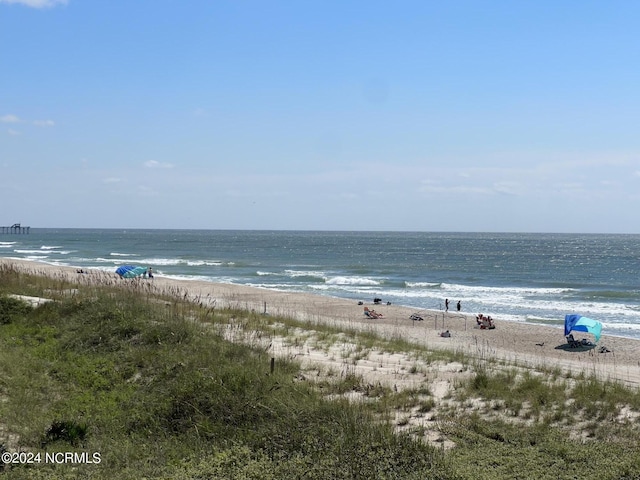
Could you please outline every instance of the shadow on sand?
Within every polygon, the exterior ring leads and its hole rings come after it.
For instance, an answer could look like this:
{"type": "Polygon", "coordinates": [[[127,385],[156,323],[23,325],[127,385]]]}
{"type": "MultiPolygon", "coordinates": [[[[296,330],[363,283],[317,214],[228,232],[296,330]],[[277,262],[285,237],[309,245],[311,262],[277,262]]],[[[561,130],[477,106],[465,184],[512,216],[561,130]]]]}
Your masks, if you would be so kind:
{"type": "Polygon", "coordinates": [[[592,343],[588,344],[582,344],[578,346],[571,346],[565,343],[555,347],[556,350],[561,350],[571,352],[584,352],[595,349],[597,345],[592,343]]]}

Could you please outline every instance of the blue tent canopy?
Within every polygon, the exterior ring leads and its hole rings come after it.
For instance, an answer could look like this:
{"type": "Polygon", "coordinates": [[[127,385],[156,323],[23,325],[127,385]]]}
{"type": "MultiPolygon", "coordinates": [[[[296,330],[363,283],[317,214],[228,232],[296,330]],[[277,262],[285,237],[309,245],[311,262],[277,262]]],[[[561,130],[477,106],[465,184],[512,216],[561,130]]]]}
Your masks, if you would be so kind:
{"type": "Polygon", "coordinates": [[[579,331],[593,334],[596,342],[599,341],[601,334],[602,324],[598,321],[576,314],[570,314],[565,316],[565,337],[572,331],[579,331]]]}
{"type": "Polygon", "coordinates": [[[127,278],[133,278],[142,275],[148,271],[146,267],[130,265],[124,265],[117,268],[116,272],[120,277],[127,278]]]}

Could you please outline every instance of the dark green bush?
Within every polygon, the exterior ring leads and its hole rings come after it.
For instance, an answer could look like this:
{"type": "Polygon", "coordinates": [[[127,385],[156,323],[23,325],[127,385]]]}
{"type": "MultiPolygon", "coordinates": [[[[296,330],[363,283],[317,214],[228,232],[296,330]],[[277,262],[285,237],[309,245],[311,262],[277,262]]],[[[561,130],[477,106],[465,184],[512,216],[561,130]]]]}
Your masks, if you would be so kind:
{"type": "Polygon", "coordinates": [[[77,446],[86,439],[88,431],[88,426],[84,423],[80,423],[68,420],[58,420],[60,421],[55,421],[47,428],[42,441],[42,446],[46,447],[48,444],[59,441],[65,442],[73,446],[77,446]]]}
{"type": "Polygon", "coordinates": [[[18,316],[22,316],[26,315],[33,310],[30,305],[22,300],[3,295],[0,298],[0,325],[11,323],[14,318],[18,316]]]}

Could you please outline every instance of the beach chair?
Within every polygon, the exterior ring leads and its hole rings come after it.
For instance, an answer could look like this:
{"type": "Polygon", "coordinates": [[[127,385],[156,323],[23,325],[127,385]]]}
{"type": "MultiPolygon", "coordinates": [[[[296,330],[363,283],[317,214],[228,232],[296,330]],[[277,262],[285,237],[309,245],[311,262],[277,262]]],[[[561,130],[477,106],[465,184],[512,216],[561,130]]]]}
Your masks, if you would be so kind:
{"type": "Polygon", "coordinates": [[[579,341],[574,339],[573,335],[571,334],[565,337],[570,348],[577,348],[582,346],[582,343],[579,341]]]}
{"type": "Polygon", "coordinates": [[[423,321],[424,319],[421,315],[420,313],[414,313],[409,316],[410,320],[417,321],[423,321]]]}

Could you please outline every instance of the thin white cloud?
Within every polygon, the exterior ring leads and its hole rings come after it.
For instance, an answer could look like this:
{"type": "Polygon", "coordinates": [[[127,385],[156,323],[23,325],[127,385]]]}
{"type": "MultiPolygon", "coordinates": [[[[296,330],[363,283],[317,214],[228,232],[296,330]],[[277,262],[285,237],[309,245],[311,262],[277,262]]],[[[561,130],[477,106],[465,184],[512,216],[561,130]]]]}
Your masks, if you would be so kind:
{"type": "MultiPolygon", "coordinates": [[[[10,114],[8,114],[1,117],[0,118],[0,122],[3,123],[19,123],[22,121],[17,116],[10,114]]],[[[2,0],[0,0],[1,3],[2,0]]]]}
{"type": "Polygon", "coordinates": [[[55,123],[51,120],[37,120],[33,122],[33,125],[41,127],[51,127],[55,126],[55,123]]]}
{"type": "MultiPolygon", "coordinates": [[[[13,124],[19,124],[30,123],[35,126],[40,127],[55,127],[55,122],[49,119],[45,120],[38,120],[30,121],[24,120],[17,116],[13,114],[6,114],[0,117],[0,123],[13,124]]],[[[1,3],[4,0],[0,0],[1,3]]]]}
{"type": "Polygon", "coordinates": [[[10,129],[7,131],[9,135],[13,136],[17,136],[21,134],[19,131],[12,129],[10,129]]]}
{"type": "Polygon", "coordinates": [[[430,183],[427,182],[418,188],[421,193],[438,194],[443,194],[458,195],[462,194],[475,195],[486,195],[496,193],[491,188],[471,185],[451,185],[449,186],[440,184],[430,183]]]}
{"type": "Polygon", "coordinates": [[[115,177],[109,177],[104,179],[103,178],[103,183],[108,184],[112,184],[121,183],[123,180],[121,178],[115,177]]]}
{"type": "Polygon", "coordinates": [[[18,4],[33,8],[50,8],[54,7],[58,5],[66,5],[68,2],[68,0],[0,0],[0,3],[13,4],[18,4]]]}
{"type": "Polygon", "coordinates": [[[174,165],[169,163],[163,162],[159,162],[154,160],[150,160],[143,163],[146,168],[162,168],[166,169],[175,167],[174,166],[174,165]]]}

